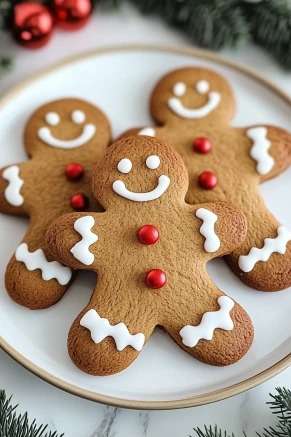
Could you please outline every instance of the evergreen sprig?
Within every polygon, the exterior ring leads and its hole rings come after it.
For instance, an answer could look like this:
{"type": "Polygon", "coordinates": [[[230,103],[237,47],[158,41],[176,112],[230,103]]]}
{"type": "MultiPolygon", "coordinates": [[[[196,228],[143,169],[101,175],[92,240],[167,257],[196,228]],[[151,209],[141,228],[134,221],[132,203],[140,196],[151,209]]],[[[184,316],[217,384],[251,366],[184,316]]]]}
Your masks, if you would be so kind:
{"type": "Polygon", "coordinates": [[[7,398],[5,391],[1,389],[0,394],[0,437],[61,437],[65,434],[59,434],[55,431],[56,432],[49,431],[47,425],[37,425],[36,421],[34,420],[30,423],[27,413],[21,414],[16,412],[18,405],[13,406],[11,402],[11,397],[7,398]]]}
{"type": "MultiPolygon", "coordinates": [[[[270,394],[271,401],[267,402],[273,415],[276,416],[276,421],[274,425],[269,427],[264,427],[262,431],[256,433],[258,437],[291,437],[291,389],[277,387],[275,394],[270,394]]],[[[217,425],[213,426],[204,425],[204,428],[196,427],[193,430],[195,434],[189,437],[235,437],[233,433],[229,433],[227,430],[219,428],[217,425]]],[[[245,431],[242,436],[246,437],[245,431]]]]}

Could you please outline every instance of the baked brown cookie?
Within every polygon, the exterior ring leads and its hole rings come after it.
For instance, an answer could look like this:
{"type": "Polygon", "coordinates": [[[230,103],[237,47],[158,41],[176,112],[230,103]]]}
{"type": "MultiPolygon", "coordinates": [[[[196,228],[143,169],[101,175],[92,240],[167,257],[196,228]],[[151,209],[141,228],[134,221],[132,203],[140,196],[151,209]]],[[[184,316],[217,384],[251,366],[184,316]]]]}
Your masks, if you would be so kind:
{"type": "Polygon", "coordinates": [[[84,269],[98,272],[98,282],[89,303],[76,319],[69,332],[68,343],[69,354],[76,365],[85,372],[95,375],[110,375],[121,371],[130,365],[136,358],[156,326],[162,326],[181,348],[203,362],[220,366],[234,363],[246,353],[252,343],[253,331],[251,320],[243,308],[221,292],[210,279],[206,270],[206,264],[209,260],[231,252],[244,240],[246,233],[246,219],[240,211],[226,203],[216,202],[192,206],[185,203],[185,196],[188,186],[188,176],[182,158],[167,145],[156,139],[138,136],[121,139],[109,147],[104,160],[93,172],[93,193],[105,208],[104,213],[72,213],[58,218],[49,228],[47,235],[47,246],[53,258],[75,269],[84,269]]]}
{"type": "Polygon", "coordinates": [[[226,259],[232,269],[243,282],[252,287],[264,291],[277,291],[291,286],[291,232],[284,226],[280,225],[276,219],[267,208],[259,192],[259,184],[278,175],[291,164],[291,134],[275,126],[259,125],[243,128],[230,127],[230,122],[235,110],[235,102],[231,87],[225,79],[213,71],[202,68],[189,67],[173,71],[163,77],[155,87],[150,100],[151,115],[159,126],[131,130],[123,135],[129,135],[136,133],[157,137],[171,144],[182,156],[189,175],[189,186],[186,199],[190,204],[221,200],[230,201],[244,212],[248,221],[248,231],[247,236],[241,247],[235,249],[226,259]]]}
{"type": "Polygon", "coordinates": [[[83,100],[72,98],[67,98],[48,103],[36,110],[27,123],[24,134],[24,145],[30,160],[7,167],[0,171],[0,211],[9,214],[30,216],[30,224],[25,236],[8,265],[5,278],[6,287],[11,297],[18,303],[32,309],[45,308],[55,303],[62,297],[72,278],[72,271],[47,255],[43,247],[43,238],[48,225],[58,216],[74,210],[100,209],[90,197],[90,187],[91,165],[102,158],[111,136],[109,122],[99,108],[83,100]]]}

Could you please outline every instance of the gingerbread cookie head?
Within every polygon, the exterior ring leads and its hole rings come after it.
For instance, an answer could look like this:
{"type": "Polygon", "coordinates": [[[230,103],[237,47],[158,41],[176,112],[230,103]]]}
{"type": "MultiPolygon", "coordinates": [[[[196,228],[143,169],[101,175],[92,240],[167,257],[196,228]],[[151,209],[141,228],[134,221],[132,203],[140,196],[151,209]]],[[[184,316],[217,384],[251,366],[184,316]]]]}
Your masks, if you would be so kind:
{"type": "Polygon", "coordinates": [[[42,106],[35,111],[28,122],[26,126],[24,137],[25,147],[29,156],[39,155],[43,153],[53,155],[70,154],[71,159],[78,156],[80,152],[83,154],[95,153],[100,144],[104,144],[108,143],[110,134],[110,129],[108,121],[105,115],[95,106],[81,99],[69,98],[65,98],[59,100],[53,101],[42,106]]]}
{"type": "Polygon", "coordinates": [[[156,202],[157,206],[162,204],[169,205],[179,199],[184,200],[188,185],[188,177],[187,172],[181,157],[171,149],[158,140],[154,141],[150,138],[134,136],[116,142],[110,148],[106,155],[104,160],[96,169],[93,176],[93,191],[100,202],[106,208],[113,204],[118,204],[123,207],[130,202],[131,206],[145,207],[150,203],[156,202]]]}
{"type": "Polygon", "coordinates": [[[235,106],[233,93],[227,81],[220,75],[210,70],[202,68],[188,67],[175,70],[164,76],[157,84],[153,92],[150,103],[152,115],[159,124],[170,123],[179,123],[182,118],[184,122],[191,123],[200,122],[205,119],[212,123],[221,122],[228,123],[233,115],[235,106]]]}

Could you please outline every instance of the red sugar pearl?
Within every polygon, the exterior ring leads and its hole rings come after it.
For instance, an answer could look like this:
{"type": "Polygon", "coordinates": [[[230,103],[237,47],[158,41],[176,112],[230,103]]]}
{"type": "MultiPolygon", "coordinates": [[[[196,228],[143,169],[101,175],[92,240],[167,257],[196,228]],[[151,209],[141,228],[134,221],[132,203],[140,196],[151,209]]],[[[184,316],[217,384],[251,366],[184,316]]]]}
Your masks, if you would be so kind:
{"type": "Polygon", "coordinates": [[[156,227],[152,225],[143,225],[137,232],[137,236],[140,243],[147,245],[151,245],[156,243],[159,239],[159,233],[156,227]]]}
{"type": "Polygon", "coordinates": [[[146,285],[150,288],[157,289],[161,288],[165,285],[167,281],[165,272],[159,269],[152,269],[154,270],[150,270],[146,275],[145,281],[146,285]]]}
{"type": "Polygon", "coordinates": [[[210,190],[215,188],[218,182],[217,177],[213,172],[209,170],[206,170],[199,174],[198,181],[200,186],[205,189],[210,190]]]}
{"type": "Polygon", "coordinates": [[[193,140],[193,150],[201,154],[206,154],[210,152],[212,148],[212,145],[208,138],[204,137],[198,137],[193,140]]]}
{"type": "Polygon", "coordinates": [[[70,163],[66,166],[65,173],[68,180],[75,181],[81,179],[84,174],[84,170],[85,172],[83,165],[82,165],[78,163],[70,163]]]}
{"type": "Polygon", "coordinates": [[[89,204],[89,199],[82,193],[76,193],[71,197],[70,202],[72,208],[77,211],[82,211],[86,210],[89,204]]]}

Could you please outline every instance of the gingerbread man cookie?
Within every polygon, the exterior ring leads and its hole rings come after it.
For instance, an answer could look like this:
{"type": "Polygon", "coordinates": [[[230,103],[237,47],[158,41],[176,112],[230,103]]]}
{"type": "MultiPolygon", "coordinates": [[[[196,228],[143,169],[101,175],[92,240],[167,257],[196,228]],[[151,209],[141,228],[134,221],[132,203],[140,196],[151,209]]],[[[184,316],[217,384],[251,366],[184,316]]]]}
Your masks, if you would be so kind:
{"type": "Polygon", "coordinates": [[[46,254],[42,241],[48,225],[59,215],[75,210],[80,211],[95,208],[90,199],[90,182],[91,165],[102,158],[111,136],[109,123],[105,115],[96,107],[82,100],[73,99],[63,99],[46,104],[36,110],[28,122],[24,135],[24,146],[31,160],[4,168],[0,173],[0,211],[9,214],[30,216],[29,229],[8,265],[5,278],[7,291],[16,302],[32,309],[45,308],[55,303],[62,297],[72,278],[72,271],[46,254]]]}
{"type": "Polygon", "coordinates": [[[246,239],[243,244],[226,258],[233,271],[247,284],[259,290],[272,291],[283,289],[291,285],[291,232],[284,226],[280,225],[276,219],[268,210],[259,192],[259,184],[276,176],[289,166],[291,161],[291,135],[284,130],[274,126],[260,125],[243,128],[234,128],[228,125],[234,113],[235,105],[233,93],[227,81],[215,72],[202,68],[183,68],[171,72],[162,78],[155,87],[151,97],[150,107],[152,116],[159,126],[127,131],[126,136],[135,133],[157,137],[171,144],[182,156],[189,174],[189,187],[186,199],[190,204],[220,200],[229,200],[244,212],[248,221],[248,231],[246,239]]]}
{"type": "Polygon", "coordinates": [[[68,345],[69,354],[76,365],[85,372],[95,375],[109,375],[124,370],[136,358],[157,325],[162,326],[181,348],[201,361],[215,365],[226,365],[236,362],[247,352],[253,340],[253,328],[250,318],[240,305],[217,289],[206,272],[206,261],[233,251],[245,239],[246,223],[244,215],[234,207],[222,202],[209,203],[193,206],[186,204],[184,200],[188,184],[188,175],[181,157],[168,146],[158,140],[146,137],[133,136],[120,140],[109,147],[102,163],[93,173],[93,193],[105,208],[103,213],[72,213],[59,218],[50,226],[46,236],[48,249],[54,258],[74,269],[86,269],[98,272],[98,281],[89,303],[74,322],[69,332],[68,345]]]}

